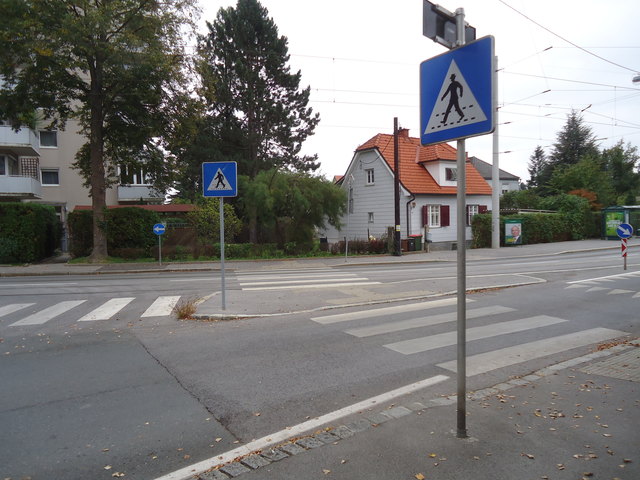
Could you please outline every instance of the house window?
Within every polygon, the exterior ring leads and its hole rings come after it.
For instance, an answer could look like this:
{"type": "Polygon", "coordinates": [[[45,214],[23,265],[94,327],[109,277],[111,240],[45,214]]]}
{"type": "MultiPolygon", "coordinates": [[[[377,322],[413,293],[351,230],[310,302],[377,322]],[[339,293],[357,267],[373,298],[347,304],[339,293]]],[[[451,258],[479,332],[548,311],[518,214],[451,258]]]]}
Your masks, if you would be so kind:
{"type": "Polygon", "coordinates": [[[374,169],[366,169],[365,172],[367,176],[366,184],[369,185],[370,185],[374,184],[375,180],[374,175],[374,169]]]}
{"type": "Polygon", "coordinates": [[[0,155],[0,175],[18,175],[19,173],[18,164],[17,160],[11,157],[4,155],[0,155]]]}
{"type": "Polygon", "coordinates": [[[368,212],[368,223],[374,223],[374,212],[368,212]]]}
{"type": "Polygon", "coordinates": [[[446,168],[445,171],[445,177],[447,181],[457,181],[457,169],[455,168],[446,168]]]}
{"type": "Polygon", "coordinates": [[[429,227],[429,228],[446,227],[450,226],[450,207],[446,205],[431,204],[433,205],[423,205],[423,225],[429,227]]]}
{"type": "Polygon", "coordinates": [[[472,221],[473,216],[479,213],[479,205],[468,205],[466,206],[467,214],[467,226],[470,226],[472,221]]]}
{"type": "Polygon", "coordinates": [[[55,148],[58,146],[57,141],[57,131],[43,130],[39,132],[40,140],[40,147],[46,147],[55,148]]]}
{"type": "Polygon", "coordinates": [[[43,186],[59,186],[59,171],[56,169],[41,169],[41,174],[42,180],[41,182],[43,186]]]}
{"type": "Polygon", "coordinates": [[[141,168],[128,165],[120,165],[120,183],[124,185],[150,185],[151,182],[147,173],[141,168]]]}
{"type": "Polygon", "coordinates": [[[440,227],[440,205],[427,205],[427,225],[430,227],[440,227]]]}

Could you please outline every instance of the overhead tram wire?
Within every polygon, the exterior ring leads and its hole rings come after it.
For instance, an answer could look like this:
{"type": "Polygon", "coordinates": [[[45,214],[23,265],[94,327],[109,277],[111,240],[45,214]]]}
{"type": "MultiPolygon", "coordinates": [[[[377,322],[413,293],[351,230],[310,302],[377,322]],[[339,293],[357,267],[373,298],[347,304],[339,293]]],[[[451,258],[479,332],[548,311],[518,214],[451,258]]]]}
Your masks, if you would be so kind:
{"type": "Polygon", "coordinates": [[[634,74],[640,71],[638,68],[634,69],[627,67],[607,59],[590,51],[585,48],[580,46],[573,42],[558,34],[526,15],[507,3],[503,0],[497,0],[501,3],[534,24],[565,42],[582,51],[588,54],[605,62],[618,67],[634,73],[634,74]]]}

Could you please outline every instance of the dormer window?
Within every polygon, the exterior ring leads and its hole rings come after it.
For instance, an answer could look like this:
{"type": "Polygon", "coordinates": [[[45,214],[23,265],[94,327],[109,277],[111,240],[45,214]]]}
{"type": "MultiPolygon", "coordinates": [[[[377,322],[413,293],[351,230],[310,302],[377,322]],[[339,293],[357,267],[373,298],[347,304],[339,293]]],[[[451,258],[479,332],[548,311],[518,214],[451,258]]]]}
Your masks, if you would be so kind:
{"type": "Polygon", "coordinates": [[[457,168],[446,168],[445,171],[445,179],[448,181],[457,181],[457,168]]]}

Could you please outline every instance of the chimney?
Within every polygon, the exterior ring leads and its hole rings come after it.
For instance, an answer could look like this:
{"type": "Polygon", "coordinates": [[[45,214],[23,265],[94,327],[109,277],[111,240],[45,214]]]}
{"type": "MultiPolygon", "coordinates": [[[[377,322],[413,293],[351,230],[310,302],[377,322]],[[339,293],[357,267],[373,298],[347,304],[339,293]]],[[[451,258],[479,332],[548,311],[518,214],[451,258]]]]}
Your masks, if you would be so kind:
{"type": "Polygon", "coordinates": [[[409,129],[407,128],[400,128],[399,127],[398,132],[399,137],[404,138],[409,138],[409,129]]]}

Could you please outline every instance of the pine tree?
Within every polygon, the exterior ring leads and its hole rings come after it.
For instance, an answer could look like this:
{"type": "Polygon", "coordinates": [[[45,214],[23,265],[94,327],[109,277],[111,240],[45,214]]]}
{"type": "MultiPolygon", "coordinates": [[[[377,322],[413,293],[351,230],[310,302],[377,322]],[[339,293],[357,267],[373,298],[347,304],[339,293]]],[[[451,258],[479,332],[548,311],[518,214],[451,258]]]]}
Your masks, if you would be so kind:
{"type": "Polygon", "coordinates": [[[543,178],[545,171],[548,167],[548,161],[544,151],[541,146],[537,146],[534,152],[529,159],[528,170],[530,177],[528,184],[528,188],[534,188],[538,187],[542,184],[541,179],[543,178]]]}
{"type": "MultiPolygon", "coordinates": [[[[302,144],[313,132],[320,118],[308,107],[310,88],[300,89],[301,72],[291,73],[288,65],[289,57],[286,37],[279,36],[277,27],[265,8],[256,0],[238,0],[236,7],[220,8],[214,23],[208,23],[208,33],[199,40],[197,68],[202,82],[201,95],[205,100],[221,158],[238,161],[238,174],[247,176],[251,182],[262,171],[280,169],[301,172],[312,172],[318,168],[317,155],[307,156],[300,154],[302,144]]],[[[249,222],[250,242],[257,243],[257,212],[251,208],[246,214],[249,222]]]]}
{"type": "Polygon", "coordinates": [[[562,130],[558,133],[557,140],[553,147],[550,157],[550,161],[554,168],[560,166],[575,165],[581,160],[588,157],[595,158],[599,156],[599,149],[596,143],[595,137],[590,127],[584,125],[583,119],[579,112],[573,110],[568,116],[567,121],[562,130]]]}

